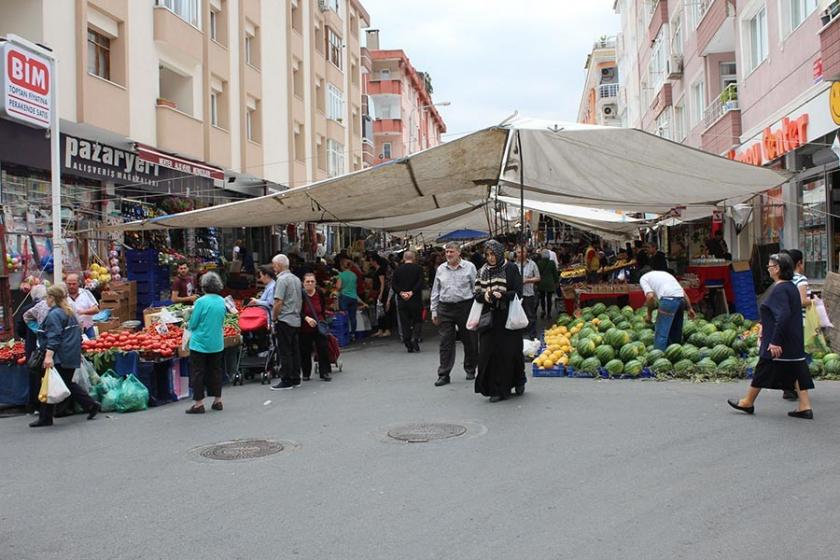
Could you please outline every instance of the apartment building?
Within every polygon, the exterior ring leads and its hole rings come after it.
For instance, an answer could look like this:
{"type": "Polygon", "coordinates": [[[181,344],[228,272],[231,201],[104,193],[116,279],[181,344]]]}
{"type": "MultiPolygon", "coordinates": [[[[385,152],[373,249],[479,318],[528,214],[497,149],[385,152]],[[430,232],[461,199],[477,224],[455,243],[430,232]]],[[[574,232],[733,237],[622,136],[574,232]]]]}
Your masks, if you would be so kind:
{"type": "Polygon", "coordinates": [[[840,222],[830,216],[840,214],[838,158],[830,149],[840,127],[840,85],[831,81],[840,79],[840,2],[828,0],[616,0],[614,8],[621,16],[621,31],[617,39],[618,62],[623,91],[619,95],[619,110],[625,126],[637,127],[698,148],[755,165],[767,165],[793,173],[792,181],[759,197],[754,203],[751,224],[739,233],[729,223],[727,232],[735,258],[749,258],[754,244],[801,248],[806,255],[806,274],[817,282],[840,264],[840,222]]]}
{"type": "MultiPolygon", "coordinates": [[[[367,35],[367,49],[371,62],[370,72],[366,74],[366,87],[369,114],[372,119],[375,155],[374,162],[380,163],[441,144],[441,135],[446,132],[446,126],[432,99],[433,89],[430,74],[415,70],[403,49],[380,49],[379,30],[368,30],[367,35]]],[[[436,105],[449,105],[445,102],[436,105]]]]}
{"type": "Polygon", "coordinates": [[[585,63],[586,75],[577,122],[606,126],[621,126],[618,107],[618,97],[620,85],[616,54],[616,47],[615,38],[609,38],[605,36],[595,43],[585,63]]]}

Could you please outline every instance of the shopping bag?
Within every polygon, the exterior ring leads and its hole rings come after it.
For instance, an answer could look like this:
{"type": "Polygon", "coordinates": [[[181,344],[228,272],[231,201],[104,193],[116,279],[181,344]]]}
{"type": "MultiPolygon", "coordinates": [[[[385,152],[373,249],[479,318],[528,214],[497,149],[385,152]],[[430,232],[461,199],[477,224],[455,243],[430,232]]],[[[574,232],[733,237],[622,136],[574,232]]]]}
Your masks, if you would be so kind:
{"type": "Polygon", "coordinates": [[[819,320],[820,327],[825,328],[833,328],[833,325],[829,317],[823,300],[816,296],[812,296],[812,305],[815,309],[817,316],[819,320]]]}
{"type": "Polygon", "coordinates": [[[807,307],[804,322],[804,345],[805,351],[811,354],[818,353],[825,353],[830,351],[826,341],[821,331],[820,322],[814,305],[807,307]]]}
{"type": "Polygon", "coordinates": [[[523,340],[523,356],[529,358],[533,358],[539,350],[541,344],[539,340],[533,339],[535,340],[523,340]]]}
{"type": "Polygon", "coordinates": [[[144,410],[148,407],[149,392],[145,385],[132,374],[129,374],[124,380],[119,388],[118,395],[117,395],[115,404],[117,412],[130,412],[144,410]]]}
{"type": "Polygon", "coordinates": [[[385,316],[384,304],[380,301],[377,301],[376,306],[376,320],[379,321],[385,316]]]}
{"type": "Polygon", "coordinates": [[[191,336],[191,331],[188,329],[184,329],[182,335],[181,351],[185,352],[189,350],[189,343],[191,336]]]}
{"type": "Polygon", "coordinates": [[[48,404],[56,404],[61,402],[70,396],[70,392],[57,370],[53,367],[46,372],[42,380],[41,388],[39,392],[39,401],[48,404]]]}
{"type": "Polygon", "coordinates": [[[521,301],[518,295],[515,295],[509,306],[508,315],[505,327],[509,330],[520,330],[524,329],[528,326],[529,322],[528,318],[524,311],[521,301]]]}
{"type": "Polygon", "coordinates": [[[479,324],[481,317],[483,309],[483,304],[477,301],[473,301],[466,323],[466,329],[473,331],[477,331],[479,328],[479,324]]]}
{"type": "Polygon", "coordinates": [[[75,370],[72,380],[72,382],[78,385],[83,389],[89,394],[95,391],[86,372],[83,368],[83,366],[81,366],[75,370]]]}

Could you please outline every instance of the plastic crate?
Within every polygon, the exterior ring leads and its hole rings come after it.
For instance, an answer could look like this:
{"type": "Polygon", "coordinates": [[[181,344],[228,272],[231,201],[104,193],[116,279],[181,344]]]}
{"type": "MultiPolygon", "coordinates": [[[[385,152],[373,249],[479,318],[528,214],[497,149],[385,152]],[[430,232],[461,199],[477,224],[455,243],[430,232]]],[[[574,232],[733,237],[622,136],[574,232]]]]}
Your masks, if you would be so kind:
{"type": "Polygon", "coordinates": [[[125,253],[125,259],[129,268],[134,264],[153,264],[157,265],[158,261],[158,251],[151,249],[145,250],[127,250],[125,253]]]}
{"type": "Polygon", "coordinates": [[[550,368],[540,368],[532,364],[532,377],[566,377],[566,367],[562,366],[557,366],[550,368]]]}

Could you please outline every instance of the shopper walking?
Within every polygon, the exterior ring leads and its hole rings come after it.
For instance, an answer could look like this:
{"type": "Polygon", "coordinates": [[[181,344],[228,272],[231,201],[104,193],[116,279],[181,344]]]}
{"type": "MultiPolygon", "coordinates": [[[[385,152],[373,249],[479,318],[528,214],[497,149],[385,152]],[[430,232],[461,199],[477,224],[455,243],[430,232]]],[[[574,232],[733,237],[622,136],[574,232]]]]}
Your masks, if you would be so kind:
{"type": "Polygon", "coordinates": [[[220,294],[223,289],[223,284],[219,276],[213,272],[208,272],[201,276],[200,286],[204,295],[196,299],[187,327],[190,332],[189,346],[190,354],[190,379],[194,403],[185,413],[190,414],[205,414],[204,400],[206,394],[215,398],[210,408],[219,411],[223,410],[222,391],[224,352],[224,336],[223,332],[226,309],[224,300],[220,294]]]}
{"type": "Polygon", "coordinates": [[[357,283],[358,279],[357,275],[353,271],[353,262],[347,257],[341,259],[340,265],[342,269],[338,276],[336,284],[336,289],[339,294],[339,309],[347,314],[349,323],[350,333],[351,339],[355,340],[357,325],[357,311],[359,307],[366,308],[367,306],[359,296],[357,283]]]}
{"type": "MultiPolygon", "coordinates": [[[[794,272],[792,282],[799,292],[802,306],[803,329],[806,312],[812,302],[811,298],[812,294],[807,278],[804,274],[804,254],[798,249],[783,250],[779,253],[786,254],[791,258],[794,268],[794,272]]],[[[798,398],[796,391],[792,391],[785,390],[782,397],[786,400],[797,400],[798,398]]]]}
{"type": "Polygon", "coordinates": [[[442,386],[450,382],[450,373],[455,363],[456,345],[456,336],[460,335],[464,350],[464,368],[467,380],[475,379],[478,354],[478,341],[476,332],[466,329],[466,322],[471,308],[474,295],[473,291],[477,275],[475,267],[471,262],[461,258],[460,249],[456,243],[450,242],[445,245],[446,262],[437,268],[431,292],[431,315],[433,324],[438,326],[440,337],[440,361],[435,386],[442,386]]]}
{"type": "Polygon", "coordinates": [[[415,262],[416,256],[413,251],[406,251],[403,255],[403,262],[395,271],[392,278],[392,290],[397,312],[401,338],[408,352],[411,353],[420,351],[419,342],[422,320],[422,306],[423,268],[415,262]]]}
{"type": "Polygon", "coordinates": [[[299,336],[301,367],[303,381],[309,381],[311,377],[313,349],[315,351],[318,359],[319,374],[321,379],[328,382],[332,380],[327,333],[321,332],[319,325],[324,325],[326,304],[322,295],[317,289],[317,281],[314,273],[305,273],[303,281],[304,292],[301,308],[301,326],[299,336]]]}
{"type": "Polygon", "coordinates": [[[537,263],[540,281],[537,285],[539,304],[542,310],[541,315],[542,318],[551,318],[554,295],[557,290],[559,282],[559,274],[555,260],[550,257],[549,249],[545,249],[542,257],[537,263]]]}
{"type": "Polygon", "coordinates": [[[792,282],[794,272],[792,259],[786,254],[770,255],[767,269],[774,283],[760,305],[761,337],[759,360],[746,396],[739,400],[728,399],[729,406],[753,415],[755,400],[762,389],[797,390],[799,397],[798,409],[787,414],[793,418],[814,419],[808,390],[815,388],[805,357],[803,324],[801,313],[802,304],[799,292],[792,282]]]}
{"type": "Polygon", "coordinates": [[[275,283],[274,302],[272,313],[278,356],[281,368],[281,381],[270,388],[274,390],[286,390],[295,388],[300,384],[301,364],[299,338],[299,331],[301,324],[301,318],[302,288],[300,279],[289,271],[289,258],[283,254],[278,254],[273,258],[272,263],[277,276],[275,283]]]}
{"type": "Polygon", "coordinates": [[[371,336],[376,337],[391,337],[391,324],[392,320],[390,312],[385,313],[385,305],[390,289],[392,271],[387,260],[374,253],[369,253],[367,257],[368,264],[371,269],[371,273],[373,280],[373,289],[377,293],[376,302],[376,309],[377,331],[371,336]]]}
{"type": "Polygon", "coordinates": [[[523,340],[520,331],[513,331],[506,328],[509,306],[514,297],[522,294],[522,280],[517,266],[505,259],[503,245],[492,239],[485,244],[485,255],[486,263],[478,273],[474,294],[475,301],[483,304],[483,313],[490,313],[490,324],[479,331],[479,350],[478,369],[475,385],[475,392],[490,397],[490,403],[506,399],[514,387],[517,395],[524,393],[526,378],[524,369],[523,340]]]}
{"type": "Polygon", "coordinates": [[[537,334],[536,322],[537,316],[537,310],[536,285],[541,281],[540,273],[535,262],[528,257],[527,250],[522,246],[517,246],[515,250],[517,264],[523,282],[522,297],[522,304],[529,322],[526,332],[529,339],[537,339],[537,334]]]}
{"type": "MultiPolygon", "coordinates": [[[[66,287],[61,283],[50,287],[47,291],[47,302],[50,308],[42,324],[38,344],[45,349],[44,365],[45,373],[55,367],[70,392],[72,397],[88,414],[88,420],[93,419],[100,410],[100,405],[81,387],[72,381],[75,370],[81,366],[81,331],[79,323],[67,297],[66,287]]],[[[31,423],[29,427],[40,427],[53,425],[54,404],[40,403],[39,419],[31,423]]]]}
{"type": "Polygon", "coordinates": [[[664,351],[668,345],[675,343],[682,343],[683,315],[686,310],[692,320],[696,314],[684,290],[675,277],[665,271],[654,270],[646,273],[639,280],[640,286],[646,297],[647,314],[646,318],[647,322],[652,322],[652,311],[658,307],[654,343],[655,348],[664,351]]]}

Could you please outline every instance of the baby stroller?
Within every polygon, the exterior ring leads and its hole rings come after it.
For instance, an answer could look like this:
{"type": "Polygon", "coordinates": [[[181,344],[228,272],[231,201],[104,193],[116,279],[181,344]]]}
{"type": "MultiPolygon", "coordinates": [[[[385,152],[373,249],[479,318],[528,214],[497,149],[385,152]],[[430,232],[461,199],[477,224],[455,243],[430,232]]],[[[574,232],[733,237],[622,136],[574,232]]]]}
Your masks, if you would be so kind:
{"type": "Polygon", "coordinates": [[[270,383],[271,379],[278,376],[276,372],[276,343],[269,320],[270,312],[265,306],[253,305],[245,308],[239,315],[239,324],[243,341],[240,348],[239,367],[232,379],[232,385],[242,385],[245,379],[252,379],[259,373],[261,384],[270,383]]]}

